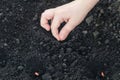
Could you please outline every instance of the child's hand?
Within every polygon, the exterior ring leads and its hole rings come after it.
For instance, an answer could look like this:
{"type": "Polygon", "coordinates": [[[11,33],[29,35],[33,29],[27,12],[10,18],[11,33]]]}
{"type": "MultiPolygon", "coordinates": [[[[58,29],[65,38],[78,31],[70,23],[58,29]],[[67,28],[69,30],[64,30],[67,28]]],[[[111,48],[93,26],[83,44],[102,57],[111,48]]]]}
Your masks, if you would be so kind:
{"type": "Polygon", "coordinates": [[[59,41],[65,40],[66,38],[69,34],[78,24],[82,22],[88,13],[95,5],[99,0],[77,0],[75,1],[74,1],[70,3],[64,5],[56,8],[45,10],[46,11],[42,13],[41,18],[41,26],[48,31],[50,31],[51,28],[51,31],[54,37],[59,41]],[[58,29],[61,23],[65,21],[66,23],[66,25],[62,28],[60,32],[58,32],[58,29]],[[52,24],[50,25],[48,24],[48,20],[52,20],[52,24]]]}

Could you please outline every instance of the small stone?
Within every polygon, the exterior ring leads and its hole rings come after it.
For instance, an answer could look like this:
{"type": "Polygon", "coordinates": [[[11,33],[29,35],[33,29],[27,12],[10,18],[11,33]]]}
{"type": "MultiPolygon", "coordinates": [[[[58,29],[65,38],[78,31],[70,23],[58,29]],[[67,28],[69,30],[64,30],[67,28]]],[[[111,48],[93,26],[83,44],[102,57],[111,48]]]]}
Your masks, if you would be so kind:
{"type": "Polygon", "coordinates": [[[18,66],[18,70],[21,70],[19,71],[23,70],[24,67],[22,66],[18,66]]]}
{"type": "Polygon", "coordinates": [[[8,46],[8,44],[6,43],[4,43],[4,46],[8,46]]]}
{"type": "Polygon", "coordinates": [[[109,40],[107,38],[105,41],[105,44],[108,44],[109,42],[109,40]]]}
{"type": "Polygon", "coordinates": [[[110,23],[109,26],[112,27],[113,25],[114,24],[110,23]]]}
{"type": "Polygon", "coordinates": [[[4,13],[0,13],[0,16],[4,15],[2,14],[4,13]]]}
{"type": "Polygon", "coordinates": [[[100,13],[104,13],[104,10],[102,9],[101,8],[100,13]]]}
{"type": "Polygon", "coordinates": [[[38,14],[35,14],[34,18],[33,16],[33,21],[36,21],[38,18],[38,14]]]}
{"type": "Polygon", "coordinates": [[[109,6],[108,9],[111,10],[112,8],[113,7],[109,6]]]}
{"type": "Polygon", "coordinates": [[[40,42],[40,45],[44,44],[42,43],[44,42],[40,42]]]}
{"type": "Polygon", "coordinates": [[[120,75],[120,73],[117,74],[120,75]]]}
{"type": "Polygon", "coordinates": [[[16,43],[19,44],[20,42],[20,40],[18,39],[16,39],[16,43]]]}
{"type": "Polygon", "coordinates": [[[88,16],[90,17],[86,18],[86,23],[89,25],[93,20],[93,16],[88,16]]]}
{"type": "Polygon", "coordinates": [[[61,55],[57,56],[60,58],[63,56],[61,55]]]}
{"type": "Polygon", "coordinates": [[[93,36],[96,38],[98,36],[99,32],[98,31],[94,31],[96,32],[93,32],[93,36]]]}
{"type": "Polygon", "coordinates": [[[100,26],[98,25],[100,24],[95,24],[96,27],[100,26]]]}
{"type": "Polygon", "coordinates": [[[33,28],[34,30],[37,29],[37,26],[34,26],[33,28]]]}
{"type": "Polygon", "coordinates": [[[98,45],[101,45],[102,44],[99,40],[98,43],[98,45]]]}
{"type": "Polygon", "coordinates": [[[67,66],[64,62],[63,65],[62,63],[63,67],[67,67],[67,66]]]}
{"type": "Polygon", "coordinates": [[[89,31],[86,30],[82,31],[82,33],[86,35],[88,32],[89,31]]]}
{"type": "Polygon", "coordinates": [[[68,61],[66,60],[68,59],[63,59],[64,62],[68,61]]]}

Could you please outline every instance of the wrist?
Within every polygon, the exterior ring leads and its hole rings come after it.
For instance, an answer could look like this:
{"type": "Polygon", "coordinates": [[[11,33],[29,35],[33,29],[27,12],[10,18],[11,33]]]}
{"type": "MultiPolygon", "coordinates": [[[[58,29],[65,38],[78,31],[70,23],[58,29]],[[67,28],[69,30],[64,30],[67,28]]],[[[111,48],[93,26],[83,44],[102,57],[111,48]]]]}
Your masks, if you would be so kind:
{"type": "Polygon", "coordinates": [[[80,5],[81,8],[81,4],[84,8],[85,6],[85,8],[88,12],[100,1],[98,0],[75,0],[73,1],[80,5]]]}

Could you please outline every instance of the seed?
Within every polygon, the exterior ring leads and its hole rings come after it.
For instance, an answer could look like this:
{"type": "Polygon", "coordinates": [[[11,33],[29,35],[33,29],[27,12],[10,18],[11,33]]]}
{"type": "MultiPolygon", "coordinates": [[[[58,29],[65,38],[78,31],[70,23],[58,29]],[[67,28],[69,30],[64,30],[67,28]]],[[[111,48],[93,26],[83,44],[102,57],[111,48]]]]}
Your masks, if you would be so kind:
{"type": "Polygon", "coordinates": [[[34,74],[35,76],[39,76],[40,75],[39,72],[35,72],[34,74]]]}
{"type": "Polygon", "coordinates": [[[101,72],[101,76],[104,77],[105,77],[105,76],[104,72],[101,72]]]}

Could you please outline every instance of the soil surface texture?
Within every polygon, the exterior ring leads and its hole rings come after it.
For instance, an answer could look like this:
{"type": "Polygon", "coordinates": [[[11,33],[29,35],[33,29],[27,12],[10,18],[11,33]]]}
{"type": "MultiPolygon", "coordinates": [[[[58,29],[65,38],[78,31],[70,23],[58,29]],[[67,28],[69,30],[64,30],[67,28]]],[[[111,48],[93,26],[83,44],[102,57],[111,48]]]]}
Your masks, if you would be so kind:
{"type": "Polygon", "coordinates": [[[53,8],[62,5],[71,1],[72,0],[1,0],[0,3],[0,80],[120,80],[120,0],[103,0],[95,6],[96,7],[92,10],[81,24],[73,30],[65,41],[59,42],[52,36],[51,32],[48,32],[43,29],[39,24],[40,18],[41,13],[45,10],[49,8],[53,8]]]}

